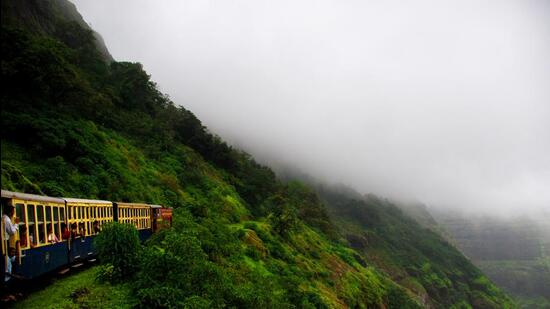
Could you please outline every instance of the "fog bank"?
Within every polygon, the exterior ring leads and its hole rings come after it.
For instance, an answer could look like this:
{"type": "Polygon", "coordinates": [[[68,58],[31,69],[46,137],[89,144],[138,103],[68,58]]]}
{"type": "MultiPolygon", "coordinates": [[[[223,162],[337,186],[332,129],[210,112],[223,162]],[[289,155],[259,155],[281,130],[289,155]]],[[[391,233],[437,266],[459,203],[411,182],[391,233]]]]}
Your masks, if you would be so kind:
{"type": "Polygon", "coordinates": [[[198,1],[74,0],[82,16],[102,35],[114,59],[141,62],[163,91],[177,103],[191,110],[215,133],[266,162],[289,164],[325,181],[346,183],[365,193],[370,192],[394,198],[419,200],[432,207],[492,211],[523,212],[530,209],[550,208],[550,56],[550,2],[541,0],[460,1],[198,1]]]}

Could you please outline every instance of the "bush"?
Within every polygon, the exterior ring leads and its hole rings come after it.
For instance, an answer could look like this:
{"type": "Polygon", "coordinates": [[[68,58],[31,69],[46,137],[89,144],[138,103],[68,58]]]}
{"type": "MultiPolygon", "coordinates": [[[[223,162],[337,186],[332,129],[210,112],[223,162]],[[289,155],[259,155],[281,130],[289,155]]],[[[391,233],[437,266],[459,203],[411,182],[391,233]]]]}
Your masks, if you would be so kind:
{"type": "Polygon", "coordinates": [[[141,246],[136,228],[128,224],[123,224],[116,222],[112,222],[103,226],[103,230],[95,237],[94,244],[95,249],[101,262],[107,264],[108,274],[102,277],[110,281],[119,281],[130,276],[136,271],[138,264],[138,258],[141,250],[141,246]]]}

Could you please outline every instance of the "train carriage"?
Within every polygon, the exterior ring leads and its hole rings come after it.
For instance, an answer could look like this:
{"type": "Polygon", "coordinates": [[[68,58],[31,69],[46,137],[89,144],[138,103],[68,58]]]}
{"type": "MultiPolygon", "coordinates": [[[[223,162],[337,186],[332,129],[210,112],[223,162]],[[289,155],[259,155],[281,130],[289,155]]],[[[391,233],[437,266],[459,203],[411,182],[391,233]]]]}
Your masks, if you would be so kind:
{"type": "Polygon", "coordinates": [[[97,232],[94,228],[94,224],[100,225],[113,221],[113,203],[109,201],[71,198],[64,198],[66,203],[67,217],[67,227],[72,233],[69,242],[69,262],[73,262],[79,260],[91,258],[95,253],[93,249],[93,239],[97,232]]]}
{"type": "Polygon", "coordinates": [[[131,203],[115,202],[114,205],[115,220],[121,223],[126,223],[134,225],[138,231],[138,234],[141,241],[143,241],[150,237],[153,231],[152,228],[152,216],[151,205],[147,204],[137,203],[131,203]]]}
{"type": "Polygon", "coordinates": [[[19,229],[15,235],[6,235],[5,231],[4,220],[1,220],[2,254],[3,262],[0,267],[3,274],[6,270],[9,256],[15,255],[16,260],[12,264],[12,274],[17,277],[30,279],[78,261],[85,261],[94,257],[93,238],[100,232],[103,225],[109,222],[115,221],[135,226],[142,242],[159,229],[171,226],[172,218],[171,208],[166,208],[162,206],[139,203],[109,202],[111,201],[70,198],[59,198],[1,190],[1,209],[3,215],[5,208],[13,206],[15,210],[14,217],[10,219],[17,224],[19,229]]]}
{"type": "Polygon", "coordinates": [[[160,205],[149,205],[151,206],[152,214],[152,220],[153,224],[152,228],[153,232],[155,232],[163,228],[170,227],[172,224],[172,209],[170,208],[166,208],[160,205]]]}
{"type": "Polygon", "coordinates": [[[66,208],[64,199],[1,190],[2,207],[9,206],[15,207],[16,222],[20,228],[17,234],[6,239],[4,231],[4,223],[2,219],[2,239],[3,245],[4,269],[7,262],[9,248],[15,248],[16,261],[12,264],[12,273],[27,278],[31,278],[53,270],[68,263],[68,239],[62,239],[61,230],[61,223],[65,221],[66,208]],[[50,234],[56,235],[60,242],[54,243],[47,240],[50,234]]]}

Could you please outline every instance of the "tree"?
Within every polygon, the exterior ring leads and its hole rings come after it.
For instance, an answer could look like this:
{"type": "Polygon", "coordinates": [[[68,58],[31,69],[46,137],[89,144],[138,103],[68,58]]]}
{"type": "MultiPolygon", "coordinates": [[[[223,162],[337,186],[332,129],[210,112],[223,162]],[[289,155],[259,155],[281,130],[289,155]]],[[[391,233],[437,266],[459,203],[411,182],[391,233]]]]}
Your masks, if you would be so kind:
{"type": "Polygon", "coordinates": [[[291,205],[286,198],[280,195],[277,195],[269,199],[272,204],[272,212],[269,217],[272,224],[273,230],[278,234],[282,236],[287,236],[290,231],[294,230],[297,226],[299,221],[298,220],[297,212],[296,208],[291,205]]]}
{"type": "Polygon", "coordinates": [[[137,268],[139,260],[139,255],[141,251],[141,247],[137,231],[134,226],[127,224],[123,224],[116,222],[112,222],[103,226],[103,230],[97,235],[94,241],[94,246],[101,262],[107,265],[103,270],[108,270],[108,278],[112,281],[117,281],[131,276],[137,268]]]}

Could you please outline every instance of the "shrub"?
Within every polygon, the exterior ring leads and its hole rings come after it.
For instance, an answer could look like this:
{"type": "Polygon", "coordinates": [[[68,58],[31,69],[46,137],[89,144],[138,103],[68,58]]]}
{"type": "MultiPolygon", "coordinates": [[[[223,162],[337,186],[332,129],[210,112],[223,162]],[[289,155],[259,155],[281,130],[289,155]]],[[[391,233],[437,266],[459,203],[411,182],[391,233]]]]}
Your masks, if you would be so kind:
{"type": "Polygon", "coordinates": [[[112,270],[109,266],[109,275],[104,277],[111,281],[118,281],[122,279],[130,277],[134,273],[137,268],[139,254],[141,250],[141,246],[136,228],[128,224],[123,224],[116,222],[112,222],[103,226],[103,230],[95,237],[94,244],[95,249],[101,262],[112,266],[112,270]]]}

